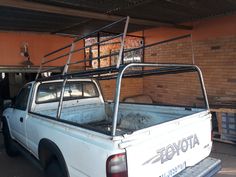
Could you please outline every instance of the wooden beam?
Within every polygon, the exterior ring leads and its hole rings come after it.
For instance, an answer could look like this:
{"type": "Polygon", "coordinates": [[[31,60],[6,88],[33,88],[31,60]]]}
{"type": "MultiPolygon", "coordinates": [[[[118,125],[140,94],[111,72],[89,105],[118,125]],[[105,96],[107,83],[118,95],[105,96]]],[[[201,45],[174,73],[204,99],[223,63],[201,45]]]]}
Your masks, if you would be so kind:
{"type": "MultiPolygon", "coordinates": [[[[118,20],[123,17],[119,16],[113,15],[110,15],[87,11],[72,9],[64,7],[53,6],[34,2],[14,0],[0,0],[0,6],[10,7],[28,10],[43,12],[70,16],[86,18],[99,20],[110,21],[114,21],[118,20]]],[[[193,28],[190,26],[171,24],[173,23],[167,23],[150,20],[147,20],[135,18],[131,18],[130,23],[132,24],[139,25],[143,25],[153,27],[157,27],[161,26],[172,27],[189,30],[193,28]]]]}

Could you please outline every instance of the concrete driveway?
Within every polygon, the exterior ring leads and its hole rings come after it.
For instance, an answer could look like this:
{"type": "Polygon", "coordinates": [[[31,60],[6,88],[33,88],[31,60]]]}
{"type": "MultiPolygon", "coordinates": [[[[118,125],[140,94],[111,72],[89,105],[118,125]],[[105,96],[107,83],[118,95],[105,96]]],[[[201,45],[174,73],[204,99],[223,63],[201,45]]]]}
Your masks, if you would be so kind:
{"type": "MultiPolygon", "coordinates": [[[[22,156],[20,154],[19,156],[15,158],[11,158],[6,155],[4,148],[2,135],[0,132],[0,177],[44,177],[43,173],[37,168],[32,163],[22,156]]],[[[223,167],[221,171],[215,176],[218,177],[236,177],[236,145],[224,144],[225,143],[214,142],[214,145],[211,156],[217,158],[221,159],[223,163],[222,164],[223,167]]]]}
{"type": "Polygon", "coordinates": [[[0,133],[0,177],[44,177],[43,173],[27,159],[20,155],[16,157],[12,158],[11,158],[6,155],[3,143],[2,133],[0,133]]]}
{"type": "Polygon", "coordinates": [[[214,145],[212,151],[211,156],[216,158],[221,159],[222,163],[222,170],[215,176],[218,177],[236,177],[236,145],[226,144],[224,143],[214,142],[214,145]]]}

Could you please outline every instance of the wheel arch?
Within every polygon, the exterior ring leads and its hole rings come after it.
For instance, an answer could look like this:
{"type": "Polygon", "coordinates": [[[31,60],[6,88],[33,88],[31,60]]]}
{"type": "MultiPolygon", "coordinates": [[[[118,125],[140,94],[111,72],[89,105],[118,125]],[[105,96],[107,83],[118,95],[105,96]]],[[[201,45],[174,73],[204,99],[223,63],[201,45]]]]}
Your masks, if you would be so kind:
{"type": "Polygon", "coordinates": [[[56,158],[56,159],[60,165],[63,169],[66,175],[69,177],[69,174],[67,166],[65,160],[61,151],[57,145],[52,141],[48,139],[45,138],[40,140],[38,150],[38,156],[41,164],[44,169],[45,169],[50,162],[52,160],[56,158]]]}

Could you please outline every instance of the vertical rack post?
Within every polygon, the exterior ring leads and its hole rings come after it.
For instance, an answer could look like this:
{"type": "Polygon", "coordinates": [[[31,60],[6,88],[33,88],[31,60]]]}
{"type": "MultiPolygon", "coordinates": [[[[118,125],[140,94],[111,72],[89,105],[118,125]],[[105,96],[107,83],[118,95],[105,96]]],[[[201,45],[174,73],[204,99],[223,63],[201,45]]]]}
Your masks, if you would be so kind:
{"type": "Polygon", "coordinates": [[[129,15],[126,20],[124,31],[122,38],[121,47],[120,46],[119,57],[117,62],[117,66],[115,67],[119,68],[121,63],[122,57],[123,59],[123,54],[125,42],[125,40],[127,32],[129,21],[129,15]]]}
{"type": "Polygon", "coordinates": [[[87,66],[86,59],[87,59],[86,56],[86,43],[84,38],[83,42],[84,50],[84,70],[88,69],[87,68],[87,66]]]}
{"type": "Polygon", "coordinates": [[[60,119],[62,107],[63,99],[64,95],[65,87],[67,80],[68,79],[64,79],[62,87],[60,94],[60,98],[57,111],[56,119],[60,119]]]}
{"type": "MultiPolygon", "coordinates": [[[[64,78],[64,79],[62,87],[60,94],[60,98],[58,106],[56,118],[59,119],[60,119],[62,107],[64,94],[65,90],[66,82],[67,82],[67,78],[64,78]]],[[[75,46],[75,45],[74,41],[71,46],[70,52],[66,63],[64,67],[64,69],[62,75],[68,74],[67,73],[69,66],[72,56],[75,46]]]]}
{"type": "MultiPolygon", "coordinates": [[[[143,29],[142,34],[142,41],[143,39],[142,47],[146,46],[145,45],[145,32],[143,29]]],[[[145,48],[143,48],[142,51],[142,57],[141,62],[146,62],[144,61],[145,55],[145,48]]]]}
{"type": "Polygon", "coordinates": [[[62,75],[68,74],[67,73],[69,66],[72,56],[75,46],[75,45],[74,41],[71,46],[70,52],[66,63],[64,67],[62,75]]]}
{"type": "Polygon", "coordinates": [[[202,91],[204,98],[205,105],[208,110],[210,109],[208,100],[207,95],[207,94],[205,86],[202,72],[198,66],[194,65],[193,65],[197,70],[201,86],[202,91]]]}
{"type": "Polygon", "coordinates": [[[101,64],[100,61],[101,63],[100,58],[100,34],[98,31],[97,36],[97,44],[98,42],[97,47],[98,55],[97,53],[98,61],[98,67],[99,69],[101,64]]]}
{"type": "MultiPolygon", "coordinates": [[[[62,87],[60,91],[61,95],[59,100],[58,107],[56,115],[57,119],[60,119],[63,104],[63,100],[66,84],[68,80],[68,70],[70,65],[76,64],[84,62],[86,66],[86,61],[92,62],[93,58],[87,60],[85,59],[75,62],[71,62],[72,56],[74,52],[80,51],[84,49],[89,48],[84,45],[84,47],[77,49],[75,49],[75,44],[78,42],[96,34],[98,35],[98,42],[97,40],[98,46],[98,58],[97,56],[98,64],[98,68],[100,68],[101,57],[102,58],[104,58],[104,56],[100,56],[100,52],[101,43],[108,41],[108,40],[105,40],[101,41],[100,37],[102,33],[100,33],[106,29],[110,28],[119,23],[124,23],[125,20],[125,25],[124,32],[109,39],[110,40],[117,38],[121,36],[122,36],[121,41],[121,47],[119,53],[118,68],[120,65],[120,63],[122,59],[124,51],[125,39],[127,32],[128,25],[129,21],[129,17],[125,17],[114,22],[96,30],[88,34],[86,34],[82,36],[75,39],[72,43],[51,52],[45,55],[41,62],[36,78],[36,80],[40,80],[38,78],[40,74],[40,73],[49,71],[49,70],[50,69],[45,70],[42,71],[43,66],[47,63],[54,62],[58,60],[58,59],[62,59],[67,56],[68,56],[66,63],[63,67],[52,67],[50,71],[56,68],[63,68],[63,69],[60,75],[55,76],[55,78],[61,78],[62,82],[62,87]],[[66,51],[66,53],[62,54],[58,53],[69,49],[71,51],[66,51]],[[49,58],[49,55],[51,59],[47,59],[49,58]]],[[[90,55],[91,53],[92,46],[95,46],[96,44],[90,46],[90,55]]]]}
{"type": "Polygon", "coordinates": [[[45,57],[43,57],[39,68],[36,76],[35,80],[37,80],[41,71],[43,63],[44,63],[45,59],[45,57]]]}

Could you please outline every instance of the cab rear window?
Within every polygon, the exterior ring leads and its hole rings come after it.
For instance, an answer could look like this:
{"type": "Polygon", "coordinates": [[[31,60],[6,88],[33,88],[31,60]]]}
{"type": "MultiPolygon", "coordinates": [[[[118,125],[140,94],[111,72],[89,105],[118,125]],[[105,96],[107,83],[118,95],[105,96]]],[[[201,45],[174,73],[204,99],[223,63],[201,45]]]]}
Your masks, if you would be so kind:
{"type": "MultiPolygon", "coordinates": [[[[99,96],[98,91],[96,85],[92,82],[87,82],[83,81],[85,82],[67,82],[65,88],[63,99],[64,100],[70,100],[77,99],[90,98],[97,97],[99,96]]],[[[59,101],[62,87],[62,82],[55,82],[53,83],[44,83],[40,85],[39,86],[37,92],[36,98],[36,102],[37,104],[49,102],[55,102],[59,101]]]]}

